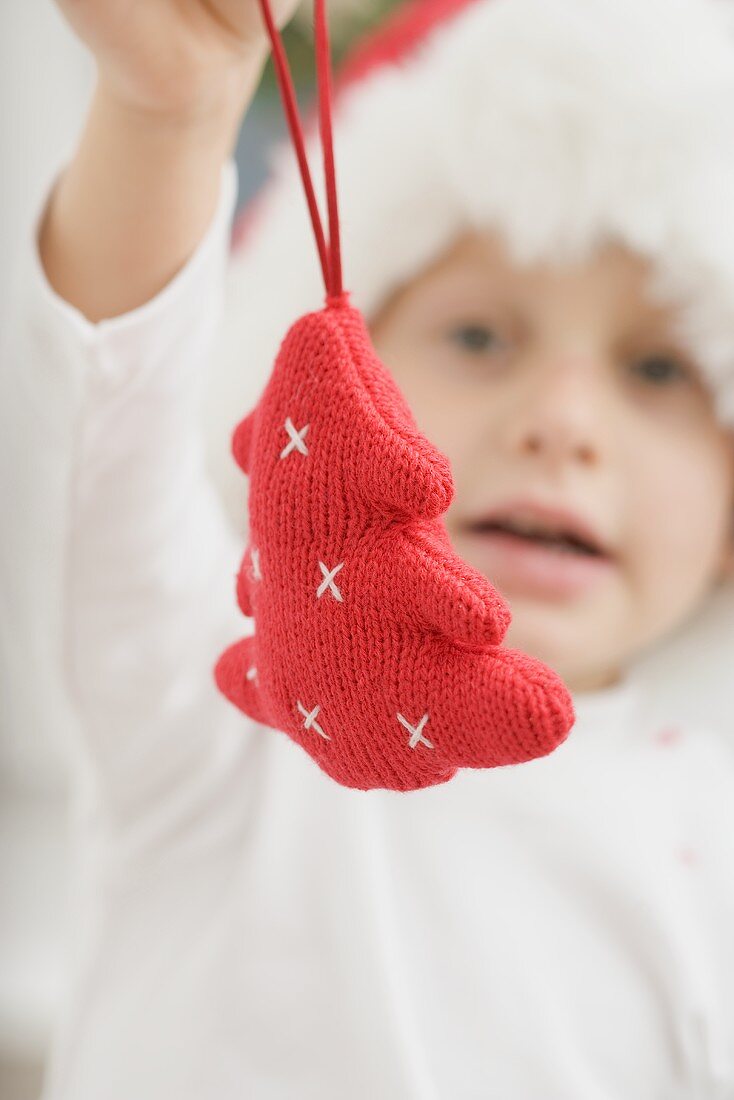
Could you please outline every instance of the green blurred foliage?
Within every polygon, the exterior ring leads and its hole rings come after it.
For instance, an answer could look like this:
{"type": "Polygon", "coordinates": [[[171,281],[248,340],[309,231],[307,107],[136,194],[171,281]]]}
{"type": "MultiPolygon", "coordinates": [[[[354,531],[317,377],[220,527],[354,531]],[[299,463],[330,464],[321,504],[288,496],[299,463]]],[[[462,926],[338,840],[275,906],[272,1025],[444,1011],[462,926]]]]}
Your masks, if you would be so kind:
{"type": "MultiPolygon", "coordinates": [[[[332,64],[336,67],[353,42],[381,22],[389,12],[398,5],[399,0],[361,0],[349,3],[331,3],[327,1],[332,58],[332,64]]],[[[303,6],[283,31],[283,39],[295,85],[301,88],[311,87],[315,83],[313,16],[313,0],[304,0],[303,6]]],[[[268,62],[263,78],[262,92],[267,95],[277,95],[277,87],[271,58],[268,62]]]]}

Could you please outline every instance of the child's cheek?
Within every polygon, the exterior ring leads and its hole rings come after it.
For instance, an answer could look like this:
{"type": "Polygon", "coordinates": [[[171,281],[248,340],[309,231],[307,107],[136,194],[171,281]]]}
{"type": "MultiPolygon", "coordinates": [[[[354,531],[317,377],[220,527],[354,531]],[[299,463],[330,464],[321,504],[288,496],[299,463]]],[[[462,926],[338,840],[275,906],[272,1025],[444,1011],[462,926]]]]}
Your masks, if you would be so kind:
{"type": "Polygon", "coordinates": [[[679,619],[692,610],[716,578],[731,494],[721,453],[696,435],[689,438],[682,432],[675,444],[654,454],[649,452],[646,460],[638,463],[636,476],[631,478],[629,488],[630,518],[630,566],[647,591],[647,597],[654,606],[665,607],[679,619]]]}

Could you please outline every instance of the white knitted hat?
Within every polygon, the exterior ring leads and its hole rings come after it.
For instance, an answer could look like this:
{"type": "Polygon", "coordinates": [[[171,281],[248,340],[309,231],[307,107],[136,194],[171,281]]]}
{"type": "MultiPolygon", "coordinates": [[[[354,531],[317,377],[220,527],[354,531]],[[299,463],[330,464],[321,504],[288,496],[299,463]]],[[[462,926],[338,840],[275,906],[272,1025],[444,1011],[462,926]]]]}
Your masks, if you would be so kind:
{"type": "MultiPolygon", "coordinates": [[[[352,56],[337,87],[334,130],[345,286],[368,319],[395,288],[427,265],[465,228],[500,228],[517,262],[574,260],[611,235],[650,259],[654,276],[650,292],[679,305],[679,336],[693,353],[711,385],[720,419],[734,427],[734,194],[734,0],[413,0],[352,56]]],[[[272,178],[257,200],[244,232],[236,232],[226,326],[208,418],[213,430],[210,457],[234,514],[242,514],[242,484],[227,448],[234,421],[257,401],[287,327],[302,314],[323,304],[323,287],[292,145],[284,142],[272,152],[272,178]]],[[[650,654],[648,665],[669,680],[670,660],[678,660],[686,700],[698,661],[697,683],[725,684],[714,651],[734,657],[734,584],[719,588],[700,615],[665,647],[650,654]]],[[[307,149],[322,210],[319,143],[312,131],[307,149]]]]}

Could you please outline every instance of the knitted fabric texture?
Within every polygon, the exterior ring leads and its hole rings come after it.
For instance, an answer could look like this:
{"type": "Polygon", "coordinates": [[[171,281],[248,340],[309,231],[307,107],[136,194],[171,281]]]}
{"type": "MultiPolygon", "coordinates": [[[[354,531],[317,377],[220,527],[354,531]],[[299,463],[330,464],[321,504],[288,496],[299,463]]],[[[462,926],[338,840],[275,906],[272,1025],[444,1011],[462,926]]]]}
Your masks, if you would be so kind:
{"type": "Polygon", "coordinates": [[[237,601],[244,615],[255,618],[255,633],[229,646],[216,661],[215,678],[219,690],[248,716],[291,737],[335,780],[348,788],[410,790],[447,782],[461,767],[480,768],[516,764],[548,754],[566,738],[575,718],[570,694],[558,675],[540,661],[500,645],[512,618],[506,602],[487,579],[453,552],[442,518],[455,493],[449,460],[421,434],[400,389],[375,354],[363,317],[344,293],[293,324],[281,346],[273,373],[256,408],[234,428],[231,451],[248,477],[249,539],[236,580],[237,601]]]}

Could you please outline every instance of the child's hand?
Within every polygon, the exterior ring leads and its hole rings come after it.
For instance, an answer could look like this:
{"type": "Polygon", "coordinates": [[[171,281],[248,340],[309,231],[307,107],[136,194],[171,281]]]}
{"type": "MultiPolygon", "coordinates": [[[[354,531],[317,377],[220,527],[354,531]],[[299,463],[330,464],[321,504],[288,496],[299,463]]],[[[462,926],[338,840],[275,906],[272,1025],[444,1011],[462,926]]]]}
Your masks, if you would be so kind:
{"type": "MultiPolygon", "coordinates": [[[[199,118],[209,110],[216,110],[248,80],[251,69],[267,55],[268,45],[258,0],[65,0],[56,0],[70,23],[95,56],[101,83],[121,104],[180,119],[199,118]]],[[[273,0],[274,13],[280,27],[291,17],[299,0],[273,0]]]]}

